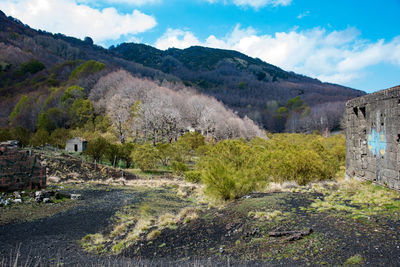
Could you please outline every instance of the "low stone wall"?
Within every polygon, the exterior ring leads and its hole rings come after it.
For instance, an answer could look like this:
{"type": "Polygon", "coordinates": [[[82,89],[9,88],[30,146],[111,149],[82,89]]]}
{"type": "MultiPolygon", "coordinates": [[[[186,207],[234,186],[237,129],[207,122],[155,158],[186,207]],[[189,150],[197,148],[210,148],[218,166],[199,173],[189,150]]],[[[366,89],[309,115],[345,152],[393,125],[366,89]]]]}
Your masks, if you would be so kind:
{"type": "Polygon", "coordinates": [[[118,168],[114,168],[107,166],[92,163],[84,161],[78,158],[68,155],[63,154],[53,155],[49,155],[45,153],[38,151],[33,151],[42,164],[46,166],[47,170],[47,175],[50,180],[50,177],[56,177],[60,179],[60,181],[73,180],[82,180],[86,181],[91,180],[106,180],[111,178],[114,179],[124,178],[126,180],[130,180],[137,179],[137,176],[131,173],[118,168]]]}
{"type": "Polygon", "coordinates": [[[34,155],[29,155],[29,152],[19,150],[18,148],[9,148],[6,146],[2,146],[0,153],[0,191],[10,191],[26,189],[41,189],[46,187],[46,175],[45,168],[40,165],[40,163],[34,155]]]}

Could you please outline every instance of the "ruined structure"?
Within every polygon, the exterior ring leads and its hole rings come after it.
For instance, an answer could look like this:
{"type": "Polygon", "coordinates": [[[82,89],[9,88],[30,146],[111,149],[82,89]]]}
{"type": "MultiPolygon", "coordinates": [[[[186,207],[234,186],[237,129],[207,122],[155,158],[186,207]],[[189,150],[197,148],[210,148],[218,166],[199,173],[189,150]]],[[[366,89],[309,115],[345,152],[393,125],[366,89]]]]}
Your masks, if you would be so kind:
{"type": "Polygon", "coordinates": [[[346,175],[351,178],[355,177],[369,180],[394,189],[400,189],[400,86],[395,87],[357,98],[348,101],[346,105],[346,175]]]}
{"type": "Polygon", "coordinates": [[[0,191],[10,191],[26,189],[40,189],[46,187],[46,169],[40,165],[35,156],[31,156],[29,151],[21,151],[13,140],[8,142],[0,143],[0,191]]]}
{"type": "Polygon", "coordinates": [[[79,137],[75,138],[73,138],[67,141],[66,144],[66,148],[65,146],[66,151],[71,152],[82,152],[86,150],[87,145],[87,141],[79,137]]]}

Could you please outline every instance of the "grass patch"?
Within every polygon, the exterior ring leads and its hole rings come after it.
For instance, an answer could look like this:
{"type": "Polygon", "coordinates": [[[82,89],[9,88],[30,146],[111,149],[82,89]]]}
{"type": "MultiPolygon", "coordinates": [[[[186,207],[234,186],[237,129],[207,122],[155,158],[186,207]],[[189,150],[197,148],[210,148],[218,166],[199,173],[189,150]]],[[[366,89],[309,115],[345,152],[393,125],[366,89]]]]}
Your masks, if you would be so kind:
{"type": "Polygon", "coordinates": [[[350,181],[340,181],[339,186],[335,189],[328,189],[319,187],[315,187],[312,189],[324,194],[324,198],[315,200],[308,209],[309,211],[318,212],[323,212],[336,211],[340,213],[332,213],[334,214],[342,215],[344,214],[353,219],[367,220],[372,216],[384,215],[394,219],[400,218],[400,194],[397,192],[368,182],[352,180],[350,181]]]}
{"type": "Polygon", "coordinates": [[[82,238],[80,242],[81,246],[87,251],[92,252],[99,254],[104,252],[105,250],[104,242],[106,241],[102,234],[96,233],[98,234],[89,234],[82,238]]]}
{"type": "MultiPolygon", "coordinates": [[[[82,245],[87,250],[106,252],[108,251],[117,254],[141,240],[151,241],[161,235],[163,229],[168,228],[172,229],[176,228],[178,224],[188,223],[198,218],[198,210],[193,206],[197,205],[191,201],[186,200],[179,197],[174,190],[168,189],[142,188],[136,188],[141,197],[140,204],[127,205],[120,210],[114,215],[113,224],[110,228],[109,232],[103,234],[104,238],[104,244],[107,244],[104,249],[97,249],[98,244],[93,242],[89,239],[89,245],[82,245]]],[[[87,240],[81,240],[82,244],[88,243],[87,240]]]]}
{"type": "Polygon", "coordinates": [[[358,255],[355,255],[349,258],[345,261],[344,266],[357,266],[362,265],[364,260],[361,256],[357,254],[358,255]]]}

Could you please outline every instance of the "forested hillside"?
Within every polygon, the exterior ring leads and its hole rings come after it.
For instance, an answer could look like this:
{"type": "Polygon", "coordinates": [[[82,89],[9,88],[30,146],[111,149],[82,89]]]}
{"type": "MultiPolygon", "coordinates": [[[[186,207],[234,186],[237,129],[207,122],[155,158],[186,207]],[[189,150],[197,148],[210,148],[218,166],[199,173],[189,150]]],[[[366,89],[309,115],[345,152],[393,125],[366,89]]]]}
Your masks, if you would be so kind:
{"type": "MultiPolygon", "coordinates": [[[[248,137],[249,132],[255,133],[257,128],[248,117],[266,129],[275,132],[286,131],[309,132],[315,130],[334,129],[338,127],[346,100],[365,94],[360,91],[336,85],[322,83],[317,80],[286,71],[256,59],[248,57],[238,52],[200,47],[192,47],[184,50],[174,49],[163,51],[145,45],[133,44],[124,44],[107,49],[94,45],[90,37],[81,40],[63,35],[34,30],[19,21],[0,12],[0,111],[0,127],[16,127],[20,126],[33,132],[40,128],[70,128],[84,125],[90,118],[93,122],[99,116],[108,117],[110,108],[96,103],[102,96],[95,98],[93,88],[99,88],[99,82],[122,73],[126,80],[117,84],[125,86],[127,80],[134,79],[133,84],[142,82],[147,86],[142,91],[160,90],[169,95],[176,93],[183,97],[195,96],[197,102],[207,105],[209,113],[218,113],[220,118],[183,118],[187,112],[177,103],[174,120],[179,119],[179,132],[190,127],[211,133],[214,138],[229,137],[248,137]],[[83,105],[91,110],[89,116],[77,122],[77,112],[83,112],[83,105]],[[212,96],[235,111],[233,112],[224,108],[219,102],[203,95],[212,96]],[[67,95],[73,91],[78,95],[67,95]],[[211,121],[213,125],[204,126],[211,121]],[[127,72],[115,72],[122,69],[127,72]],[[80,104],[74,103],[80,99],[80,104]],[[69,102],[63,98],[70,98],[69,102]]],[[[157,130],[152,133],[152,139],[166,138],[167,133],[157,130]]],[[[131,105],[138,100],[143,106],[151,101],[138,97],[128,101],[131,105]]],[[[116,89],[116,92],[131,92],[126,89],[116,89]]],[[[190,109],[195,110],[195,105],[191,104],[190,109]]]]}
{"type": "Polygon", "coordinates": [[[252,58],[235,51],[198,47],[192,47],[183,50],[174,48],[164,51],[142,44],[125,43],[115,47],[111,47],[110,50],[125,59],[141,63],[146,66],[157,69],[180,78],[185,85],[193,87],[199,91],[215,97],[235,110],[241,115],[247,115],[270,131],[298,131],[303,132],[317,129],[322,130],[326,128],[333,129],[339,125],[339,121],[344,109],[344,102],[349,99],[363,95],[364,92],[333,84],[323,83],[318,80],[291,72],[287,72],[277,67],[257,59],[252,58]]]}

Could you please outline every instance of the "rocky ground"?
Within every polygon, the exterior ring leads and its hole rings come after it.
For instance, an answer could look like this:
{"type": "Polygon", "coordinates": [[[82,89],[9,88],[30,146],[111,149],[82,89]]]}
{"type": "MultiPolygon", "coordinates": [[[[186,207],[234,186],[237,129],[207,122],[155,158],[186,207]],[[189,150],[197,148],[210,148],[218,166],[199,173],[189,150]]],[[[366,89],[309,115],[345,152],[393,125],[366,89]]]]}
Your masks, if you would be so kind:
{"type": "MultiPolygon", "coordinates": [[[[380,209],[371,205],[364,207],[342,197],[344,202],[333,202],[332,198],[335,194],[310,190],[294,190],[286,192],[254,193],[219,208],[203,209],[194,220],[178,223],[172,227],[166,227],[160,230],[159,234],[150,240],[146,236],[148,232],[143,233],[137,241],[117,255],[105,250],[100,254],[84,252],[79,241],[89,234],[101,233],[105,236],[111,232],[116,222],[116,214],[129,207],[134,216],[139,216],[138,212],[151,212],[151,206],[161,205],[155,216],[159,216],[168,205],[174,205],[175,210],[192,202],[176,196],[176,188],[143,189],[100,185],[64,187],[63,193],[81,194],[83,199],[65,203],[65,208],[42,218],[18,218],[12,223],[3,223],[0,227],[0,266],[6,266],[18,256],[20,265],[40,263],[44,266],[96,266],[100,265],[121,266],[245,266],[304,266],[335,265],[400,266],[400,245],[399,200],[394,198],[387,202],[379,202],[380,209]],[[162,195],[160,203],[148,201],[162,195]],[[329,202],[329,210],[318,207],[328,207],[329,202]]],[[[8,207],[1,207],[3,215],[8,207]]],[[[42,203],[39,205],[58,205],[42,203]]],[[[381,195],[385,190],[377,192],[381,195]]],[[[371,195],[374,199],[378,195],[371,195]]]]}

